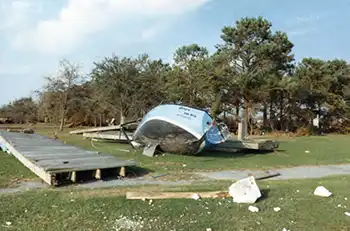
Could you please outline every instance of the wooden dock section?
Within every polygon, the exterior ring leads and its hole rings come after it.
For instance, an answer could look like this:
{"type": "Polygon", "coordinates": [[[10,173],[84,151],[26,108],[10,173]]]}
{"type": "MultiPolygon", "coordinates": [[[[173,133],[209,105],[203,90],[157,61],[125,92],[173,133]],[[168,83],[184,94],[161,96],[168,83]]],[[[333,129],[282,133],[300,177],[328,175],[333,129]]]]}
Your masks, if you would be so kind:
{"type": "Polygon", "coordinates": [[[137,165],[133,160],[123,160],[113,156],[100,153],[65,144],[63,142],[36,134],[14,133],[10,132],[0,131],[0,144],[4,145],[10,152],[13,155],[22,163],[34,173],[47,183],[56,186],[68,182],[76,182],[84,178],[90,178],[101,179],[104,172],[112,172],[117,176],[125,176],[126,167],[137,165]]]}

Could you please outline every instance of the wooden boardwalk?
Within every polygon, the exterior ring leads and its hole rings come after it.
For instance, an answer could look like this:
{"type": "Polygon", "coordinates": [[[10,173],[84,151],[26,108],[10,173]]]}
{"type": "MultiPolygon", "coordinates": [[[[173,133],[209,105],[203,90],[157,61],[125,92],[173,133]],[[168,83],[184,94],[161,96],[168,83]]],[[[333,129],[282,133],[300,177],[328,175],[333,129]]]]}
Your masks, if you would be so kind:
{"type": "Polygon", "coordinates": [[[33,172],[50,185],[58,185],[61,183],[69,181],[72,182],[78,182],[79,178],[88,175],[96,179],[101,179],[102,171],[111,171],[118,175],[125,176],[125,168],[129,166],[135,166],[135,162],[132,160],[123,160],[113,156],[100,153],[65,144],[63,142],[36,134],[31,134],[19,133],[0,131],[0,144],[2,144],[21,162],[33,172]]]}

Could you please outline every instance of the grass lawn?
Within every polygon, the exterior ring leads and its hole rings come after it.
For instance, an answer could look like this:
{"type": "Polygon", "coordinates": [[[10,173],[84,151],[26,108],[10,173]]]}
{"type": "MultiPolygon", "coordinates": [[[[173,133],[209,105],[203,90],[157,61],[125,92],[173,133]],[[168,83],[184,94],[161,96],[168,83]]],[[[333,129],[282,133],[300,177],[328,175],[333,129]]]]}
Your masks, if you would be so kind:
{"type": "MultiPolygon", "coordinates": [[[[348,192],[350,185],[350,176],[340,177],[335,177],[316,180],[308,180],[277,182],[273,181],[262,181],[257,183],[265,196],[254,205],[261,210],[257,213],[249,212],[247,204],[235,204],[229,199],[206,199],[202,200],[182,199],[156,200],[150,205],[148,201],[134,200],[126,200],[123,193],[127,189],[107,189],[96,191],[81,190],[77,191],[65,190],[39,190],[7,195],[0,195],[0,230],[51,231],[75,231],[79,230],[83,231],[122,230],[150,230],[154,231],[177,230],[205,230],[210,227],[213,231],[244,230],[281,230],[285,228],[289,230],[347,230],[350,225],[350,218],[343,213],[350,210],[350,196],[348,192]],[[329,198],[316,197],[312,194],[314,189],[321,184],[334,194],[329,198]],[[122,224],[124,224],[133,222],[134,229],[121,229],[122,224]],[[280,207],[282,211],[274,212],[273,207],[280,207]]],[[[229,182],[218,182],[211,185],[192,186],[181,190],[227,190],[230,184],[229,182]]],[[[175,187],[171,190],[179,190],[175,187]]]]}
{"type": "MultiPolygon", "coordinates": [[[[206,231],[210,227],[212,231],[245,230],[281,230],[285,228],[289,230],[349,230],[350,224],[350,217],[346,216],[344,212],[350,212],[350,176],[339,176],[327,178],[308,180],[272,181],[257,181],[264,196],[255,205],[261,210],[257,213],[250,212],[247,204],[234,204],[231,199],[213,199],[195,200],[181,199],[155,200],[150,205],[148,201],[132,200],[125,200],[125,194],[126,190],[137,191],[153,190],[160,191],[206,191],[227,190],[231,183],[227,181],[215,181],[186,186],[148,186],[127,188],[123,187],[90,190],[71,187],[65,187],[58,189],[42,189],[10,194],[0,194],[0,230],[51,231],[70,231],[135,230],[139,231],[144,230],[160,231],[171,230],[200,230],[206,231]],[[323,185],[334,194],[329,198],[315,197],[312,192],[318,185],[323,185]],[[122,229],[122,225],[131,225],[135,229],[122,229]],[[280,207],[282,211],[274,212],[273,207],[280,207]]],[[[92,146],[89,140],[83,140],[81,136],[75,135],[70,136],[67,131],[58,135],[62,141],[89,149],[96,150],[127,159],[136,159],[139,166],[158,172],[165,172],[172,176],[180,176],[187,179],[191,172],[198,170],[240,169],[247,168],[275,168],[288,166],[349,163],[350,157],[347,146],[350,140],[350,136],[342,136],[302,137],[294,139],[282,139],[279,151],[271,154],[223,153],[205,153],[199,156],[181,156],[168,154],[150,158],[141,155],[137,153],[120,151],[120,149],[132,149],[127,145],[95,142],[96,147],[92,146]]],[[[0,187],[11,186],[11,182],[21,179],[38,179],[18,161],[13,157],[5,153],[0,152],[0,187]]],[[[36,132],[46,135],[52,135],[52,129],[37,127],[36,132]]]]}
{"type": "MultiPolygon", "coordinates": [[[[139,167],[144,168],[157,173],[167,173],[168,176],[161,179],[171,178],[176,180],[180,178],[185,179],[195,171],[207,171],[233,169],[266,169],[306,165],[315,165],[338,164],[350,163],[350,155],[348,151],[348,145],[350,142],[350,136],[343,135],[313,136],[309,137],[287,138],[280,140],[280,149],[276,152],[264,154],[254,153],[203,153],[197,156],[184,156],[168,154],[158,156],[151,158],[141,155],[141,150],[134,152],[128,144],[123,144],[100,142],[94,142],[94,147],[89,139],[85,139],[80,135],[68,135],[71,129],[67,129],[59,134],[59,138],[67,143],[89,149],[111,154],[124,159],[135,159],[139,167]],[[129,152],[121,151],[126,149],[131,151],[129,152]]],[[[31,178],[37,178],[14,158],[4,153],[0,152],[0,187],[7,186],[16,179],[31,178]]],[[[52,136],[52,127],[40,125],[36,125],[35,131],[40,134],[52,136]]]]}
{"type": "MultiPolygon", "coordinates": [[[[135,152],[125,152],[120,149],[125,149],[132,150],[128,144],[123,144],[100,142],[94,142],[94,148],[89,139],[83,140],[82,135],[69,135],[68,129],[67,131],[59,135],[60,139],[65,141],[70,144],[77,145],[89,149],[96,150],[127,159],[132,158],[136,159],[140,167],[148,168],[158,171],[196,171],[197,169],[204,170],[233,169],[253,169],[276,168],[291,166],[308,165],[342,164],[350,162],[350,155],[348,151],[348,145],[350,142],[350,135],[335,135],[321,136],[301,137],[285,139],[281,139],[280,147],[277,152],[261,154],[255,152],[247,153],[214,153],[203,153],[196,156],[184,156],[168,154],[163,156],[161,155],[151,158],[141,155],[141,150],[135,152]],[[187,168],[182,168],[184,163],[187,168]]],[[[51,131],[38,129],[37,132],[43,134],[49,134],[51,131]]]]}
{"type": "Polygon", "coordinates": [[[11,186],[11,184],[16,182],[20,180],[37,178],[36,175],[29,170],[20,162],[11,155],[8,154],[0,151],[0,188],[11,186]]]}

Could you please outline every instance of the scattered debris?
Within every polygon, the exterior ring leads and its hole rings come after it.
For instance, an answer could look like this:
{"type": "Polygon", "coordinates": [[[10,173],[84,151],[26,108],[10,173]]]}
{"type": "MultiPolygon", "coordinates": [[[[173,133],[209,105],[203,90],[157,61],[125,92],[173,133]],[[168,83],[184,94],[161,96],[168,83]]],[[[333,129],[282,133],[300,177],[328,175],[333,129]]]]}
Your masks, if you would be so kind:
{"type": "Polygon", "coordinates": [[[27,129],[22,130],[23,133],[30,134],[34,134],[34,130],[29,128],[25,128],[27,129]]]}
{"type": "Polygon", "coordinates": [[[192,198],[196,200],[200,199],[200,196],[196,193],[194,194],[193,194],[192,198]]]}
{"type": "Polygon", "coordinates": [[[306,150],[305,153],[310,153],[310,151],[306,150]]]}
{"type": "Polygon", "coordinates": [[[346,216],[350,216],[350,212],[346,212],[344,213],[346,216]]]}
{"type": "Polygon", "coordinates": [[[332,195],[332,193],[326,189],[326,188],[322,186],[319,186],[315,189],[314,194],[315,195],[323,197],[328,197],[332,195]]]}
{"type": "Polygon", "coordinates": [[[207,228],[206,231],[212,231],[212,229],[211,228],[207,228]]]}
{"type": "Polygon", "coordinates": [[[280,176],[281,174],[277,172],[273,172],[267,171],[262,174],[256,175],[255,176],[253,174],[249,173],[248,176],[253,176],[255,177],[255,180],[261,180],[270,178],[280,176]]]}
{"type": "Polygon", "coordinates": [[[130,152],[130,150],[126,149],[120,149],[118,148],[115,150],[125,152],[130,152]]]}
{"type": "Polygon", "coordinates": [[[254,206],[249,206],[248,209],[249,211],[254,212],[259,212],[259,208],[258,208],[254,206]]]}
{"type": "Polygon", "coordinates": [[[165,173],[163,174],[161,174],[152,176],[152,178],[157,178],[169,175],[165,173]]]}
{"type": "Polygon", "coordinates": [[[282,231],[291,231],[289,230],[285,228],[284,227],[282,231]]]}
{"type": "Polygon", "coordinates": [[[118,219],[117,219],[114,224],[113,229],[116,231],[126,230],[135,231],[141,230],[143,228],[142,221],[135,221],[131,220],[126,217],[122,217],[118,219]]]}
{"type": "Polygon", "coordinates": [[[276,212],[278,212],[282,209],[280,207],[276,207],[272,209],[276,212]]]}
{"type": "Polygon", "coordinates": [[[12,224],[13,223],[8,221],[4,223],[8,226],[11,226],[12,224]]]}
{"type": "Polygon", "coordinates": [[[242,179],[236,182],[229,187],[229,194],[233,197],[233,201],[237,203],[255,203],[257,199],[261,197],[262,196],[260,191],[255,181],[255,180],[254,176],[250,176],[250,177],[242,179]]]}

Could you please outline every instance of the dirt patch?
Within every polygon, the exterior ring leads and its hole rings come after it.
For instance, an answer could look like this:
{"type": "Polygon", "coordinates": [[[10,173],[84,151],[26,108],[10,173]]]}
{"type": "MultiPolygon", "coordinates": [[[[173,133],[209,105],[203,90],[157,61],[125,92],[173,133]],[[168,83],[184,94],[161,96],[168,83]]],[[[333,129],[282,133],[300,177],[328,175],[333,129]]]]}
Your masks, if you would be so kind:
{"type": "Polygon", "coordinates": [[[33,189],[37,189],[48,188],[49,186],[45,183],[40,182],[36,181],[24,181],[26,182],[21,181],[11,185],[11,187],[3,188],[0,189],[0,194],[3,193],[12,193],[21,192],[33,189]]]}

